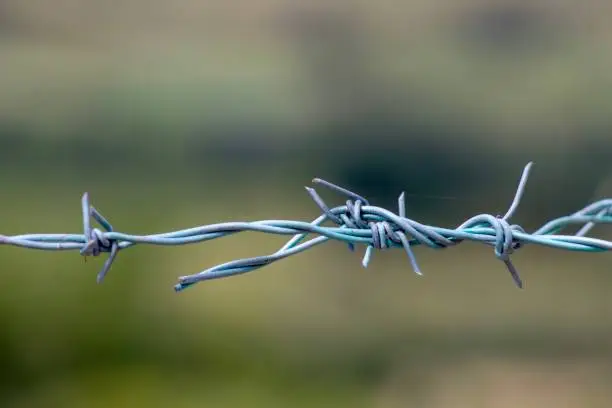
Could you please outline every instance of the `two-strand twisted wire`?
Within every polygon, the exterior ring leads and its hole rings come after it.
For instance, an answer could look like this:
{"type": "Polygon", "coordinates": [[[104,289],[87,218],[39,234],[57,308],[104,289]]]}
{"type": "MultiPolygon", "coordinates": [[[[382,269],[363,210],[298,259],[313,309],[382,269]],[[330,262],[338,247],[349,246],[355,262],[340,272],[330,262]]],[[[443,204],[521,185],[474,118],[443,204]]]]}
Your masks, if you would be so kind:
{"type": "Polygon", "coordinates": [[[495,256],[504,262],[517,286],[522,287],[522,281],[509,256],[523,244],[536,244],[565,250],[598,252],[612,250],[612,242],[585,236],[597,223],[612,223],[612,199],[601,199],[570,215],[550,221],[534,232],[529,234],[520,226],[509,222],[521,200],[532,163],[528,163],[524,170],[513,201],[508,211],[502,216],[479,214],[465,221],[454,229],[426,225],[406,217],[405,198],[403,193],[399,196],[397,213],[371,204],[363,197],[351,191],[320,179],[313,179],[314,183],[328,188],[346,197],[345,204],[330,209],[313,188],[305,187],[308,193],[323,213],[311,222],[284,220],[271,220],[248,222],[232,222],[215,224],[151,235],[133,235],[116,232],[108,221],[89,201],[89,196],[86,192],[82,198],[83,234],[29,234],[9,236],[0,235],[0,244],[43,250],[79,250],[82,256],[98,256],[103,253],[110,253],[97,277],[98,282],[102,281],[120,252],[135,245],[144,244],[170,246],[192,244],[219,238],[244,231],[254,231],[273,234],[294,236],[281,248],[272,254],[233,261],[216,266],[195,274],[180,277],[174,290],[180,291],[201,281],[237,275],[253,271],[271,263],[304,251],[330,240],[343,241],[352,251],[358,243],[365,245],[366,249],[362,264],[366,268],[375,249],[404,248],[415,272],[421,274],[412,248],[420,244],[435,249],[442,249],[467,240],[480,242],[494,247],[495,256]],[[561,235],[562,230],[571,225],[583,225],[575,234],[561,235]],[[335,226],[324,226],[325,221],[331,221],[335,226]],[[92,227],[92,221],[96,221],[99,227],[92,227]]]}

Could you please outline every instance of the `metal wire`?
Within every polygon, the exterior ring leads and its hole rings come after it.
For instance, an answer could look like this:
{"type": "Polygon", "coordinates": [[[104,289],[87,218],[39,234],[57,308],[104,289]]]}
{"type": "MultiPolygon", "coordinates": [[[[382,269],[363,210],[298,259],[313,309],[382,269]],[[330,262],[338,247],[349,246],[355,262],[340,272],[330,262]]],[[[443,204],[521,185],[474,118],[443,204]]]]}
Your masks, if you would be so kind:
{"type": "Polygon", "coordinates": [[[537,244],[559,249],[575,251],[600,252],[612,250],[612,242],[584,236],[597,224],[612,223],[612,199],[605,199],[595,202],[568,216],[558,218],[547,223],[533,233],[528,233],[518,225],[509,223],[521,200],[532,163],[528,163],[524,170],[510,208],[503,216],[480,214],[469,219],[453,229],[425,225],[406,217],[405,196],[403,192],[398,199],[398,213],[370,204],[367,199],[353,192],[321,179],[314,179],[313,183],[330,189],[348,198],[345,205],[329,208],[313,188],[306,187],[307,192],[322,211],[322,215],[311,222],[284,220],[272,220],[249,222],[233,222],[214,224],[165,233],[146,235],[130,235],[114,231],[112,226],[90,202],[88,192],[82,198],[83,234],[30,234],[10,236],[0,235],[0,244],[42,250],[79,250],[82,256],[98,256],[103,253],[110,253],[97,277],[98,283],[102,282],[119,252],[138,244],[167,245],[187,245],[215,239],[244,231],[250,231],[293,236],[282,248],[272,254],[227,262],[195,274],[180,277],[174,289],[178,292],[201,281],[232,276],[250,272],[279,260],[304,251],[330,240],[337,240],[346,243],[352,251],[358,243],[365,245],[366,249],[361,265],[367,267],[375,249],[404,248],[414,272],[422,274],[412,249],[416,245],[424,245],[434,249],[440,249],[455,245],[465,240],[480,242],[494,247],[495,256],[503,261],[517,286],[522,289],[523,283],[509,256],[524,244],[537,244]],[[563,229],[574,224],[583,226],[575,234],[561,235],[563,229]],[[327,221],[332,221],[336,226],[322,226],[327,221]],[[92,228],[92,219],[98,223],[100,228],[92,228]],[[319,235],[306,240],[312,234],[319,235]]]}

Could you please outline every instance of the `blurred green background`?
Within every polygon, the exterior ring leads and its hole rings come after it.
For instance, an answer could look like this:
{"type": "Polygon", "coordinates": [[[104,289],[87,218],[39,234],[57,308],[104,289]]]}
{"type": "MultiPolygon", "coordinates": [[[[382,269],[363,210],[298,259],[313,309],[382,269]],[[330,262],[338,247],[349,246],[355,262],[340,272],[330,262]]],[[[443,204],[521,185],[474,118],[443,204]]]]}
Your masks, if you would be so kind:
{"type": "MultiPolygon", "coordinates": [[[[525,163],[536,161],[525,198],[513,221],[530,230],[599,198],[612,196],[612,8],[607,1],[345,1],[45,0],[0,0],[0,164],[2,181],[0,233],[11,234],[34,232],[80,232],[80,194],[89,191],[95,204],[121,232],[144,234],[231,220],[288,219],[310,220],[319,214],[303,189],[316,176],[354,189],[378,205],[394,207],[399,192],[407,192],[409,217],[425,223],[451,227],[480,212],[504,213],[525,163]]],[[[368,270],[360,266],[361,252],[352,254],[341,243],[331,243],[241,277],[203,283],[179,295],[171,289],[177,278],[229,260],[273,252],[285,241],[280,237],[247,233],[200,245],[164,248],[142,246],[122,252],[104,284],[95,285],[95,276],[104,259],[83,260],[77,253],[48,253],[9,247],[0,248],[0,405],[8,407],[196,407],[207,406],[284,407],[608,407],[612,405],[612,277],[609,256],[526,246],[513,257],[527,287],[518,291],[491,248],[468,243],[443,251],[416,249],[425,277],[414,276],[402,251],[376,252],[368,270]]],[[[611,240],[612,233],[600,227],[594,233],[611,240]]],[[[330,204],[342,204],[342,197],[327,196],[330,204]]]]}

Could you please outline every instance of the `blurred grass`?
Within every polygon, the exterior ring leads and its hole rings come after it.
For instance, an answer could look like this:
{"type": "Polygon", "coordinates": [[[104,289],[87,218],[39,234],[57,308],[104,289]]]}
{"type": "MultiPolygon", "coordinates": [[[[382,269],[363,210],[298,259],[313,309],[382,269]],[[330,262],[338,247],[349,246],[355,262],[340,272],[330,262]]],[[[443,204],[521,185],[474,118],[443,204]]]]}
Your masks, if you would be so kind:
{"type": "MultiPolygon", "coordinates": [[[[19,1],[0,1],[0,166],[3,176],[0,233],[80,232],[80,194],[89,190],[96,206],[123,232],[149,233],[223,221],[280,218],[313,219],[319,211],[300,187],[316,176],[353,188],[382,206],[394,206],[400,190],[409,193],[409,216],[423,222],[450,227],[480,211],[496,213],[506,206],[522,165],[533,159],[537,165],[516,222],[530,229],[596,198],[610,196],[610,140],[612,106],[610,9],[605,2],[440,1],[327,3],[154,1],[130,0],[110,5],[97,0],[19,1]],[[419,194],[454,196],[450,199],[426,199],[419,194]]],[[[369,269],[362,269],[359,256],[335,242],[238,278],[204,283],[177,296],[171,289],[177,278],[228,260],[275,251],[284,239],[250,233],[194,246],[165,248],[139,247],[123,252],[102,286],[94,284],[102,259],[83,260],[75,253],[47,253],[1,247],[0,332],[0,405],[9,407],[186,406],[516,407],[606,407],[610,405],[612,287],[606,254],[567,253],[545,248],[523,247],[513,258],[527,285],[519,292],[490,248],[468,243],[443,251],[416,249],[425,277],[414,276],[402,251],[376,253],[369,269]]]]}
{"type": "MultiPolygon", "coordinates": [[[[401,253],[377,253],[369,270],[361,269],[359,257],[338,244],[331,244],[238,278],[205,283],[178,295],[171,290],[177,276],[235,258],[270,252],[283,242],[277,238],[245,234],[202,245],[160,249],[142,247],[123,252],[103,286],[94,285],[99,260],[89,260],[85,265],[76,253],[27,252],[16,248],[2,248],[4,288],[0,303],[4,366],[5,402],[14,406],[81,406],[95,399],[99,405],[155,404],[159,406],[221,403],[225,405],[369,406],[398,366],[412,378],[422,371],[472,354],[532,358],[543,371],[558,358],[584,360],[606,358],[612,350],[612,333],[607,322],[611,312],[612,278],[605,274],[605,257],[525,247],[514,258],[528,285],[524,292],[514,288],[505,270],[486,248],[468,244],[437,253],[421,247],[417,252],[426,277],[415,277],[401,253]],[[26,400],[17,390],[23,387],[29,389],[26,400]]],[[[278,182],[264,186],[242,183],[229,189],[214,185],[214,195],[190,182],[160,183],[127,178],[111,183],[100,180],[53,184],[30,178],[18,185],[6,184],[3,193],[21,204],[2,200],[3,231],[14,233],[39,231],[78,232],[80,228],[78,198],[86,185],[96,204],[119,230],[139,233],[156,232],[231,219],[312,218],[317,208],[278,182]]],[[[413,397],[431,398],[444,392],[427,381],[444,381],[445,373],[423,381],[436,389],[415,391],[413,397]]]]}
{"type": "MultiPolygon", "coordinates": [[[[9,123],[22,124],[37,134],[49,137],[76,137],[83,128],[93,127],[94,132],[112,140],[145,136],[133,133],[134,126],[141,126],[148,137],[161,138],[171,133],[175,142],[196,136],[205,137],[203,130],[229,126],[238,119],[255,127],[265,125],[274,129],[312,127],[317,114],[313,92],[306,77],[299,75],[299,61],[292,59],[287,49],[279,46],[268,50],[258,48],[246,55],[240,45],[231,45],[222,51],[199,54],[197,48],[167,51],[75,51],[64,47],[34,46],[8,43],[1,47],[5,60],[1,85],[3,92],[0,102],[3,119],[9,123]]],[[[580,43],[520,58],[483,51],[467,52],[459,44],[444,42],[424,43],[406,55],[374,54],[381,70],[377,75],[392,81],[394,92],[420,115],[433,116],[443,114],[462,117],[467,124],[476,121],[481,127],[479,143],[489,143],[507,140],[504,148],[515,149],[517,143],[529,142],[537,149],[550,149],[550,142],[572,144],[568,138],[608,123],[610,91],[608,73],[612,65],[612,55],[602,54],[596,45],[589,48],[580,43]],[[413,106],[412,99],[420,99],[425,104],[413,106]],[[496,137],[512,133],[513,139],[496,137]]],[[[295,142],[302,131],[281,135],[273,131],[267,136],[284,143],[295,142]]]]}
{"type": "MultiPolygon", "coordinates": [[[[42,137],[75,137],[88,128],[109,139],[144,137],[138,130],[162,141],[169,133],[176,142],[193,137],[208,138],[218,129],[240,123],[277,129],[257,137],[293,144],[320,123],[320,97],[315,76],[317,54],[302,53],[300,34],[284,28],[292,20],[273,8],[261,8],[268,24],[257,28],[255,15],[241,28],[249,31],[248,45],[230,29],[200,27],[200,31],[184,32],[176,37],[159,33],[144,24],[146,35],[133,35],[137,27],[125,25],[129,16],[114,29],[128,37],[110,36],[112,25],[97,28],[107,34],[102,42],[84,34],[79,42],[68,42],[62,37],[5,38],[0,42],[3,58],[0,105],[3,120],[24,125],[42,137]]],[[[549,149],[552,143],[570,148],[576,137],[606,137],[592,132],[609,125],[612,54],[601,46],[611,34],[596,22],[596,15],[589,15],[576,23],[572,8],[547,11],[544,18],[536,6],[533,19],[537,32],[515,44],[516,48],[485,42],[470,33],[481,25],[478,11],[483,8],[464,1],[461,14],[449,6],[441,16],[426,14],[434,26],[416,25],[412,34],[394,32],[393,27],[365,26],[366,40],[355,46],[365,54],[356,61],[361,67],[342,66],[350,77],[352,70],[364,69],[374,88],[395,97],[399,112],[433,117],[460,117],[467,123],[476,122],[482,129],[474,134],[479,143],[504,143],[504,148],[517,150],[516,144],[529,142],[534,149],[549,149]]],[[[368,22],[387,16],[383,8],[369,11],[368,22]]],[[[346,19],[338,17],[339,29],[329,35],[340,36],[346,19]]],[[[409,15],[419,15],[419,8],[412,6],[409,15]]],[[[234,14],[222,14],[226,19],[237,18],[234,14]]],[[[56,21],[47,30],[62,26],[56,21]]],[[[215,15],[209,9],[200,16],[215,15]]],[[[77,32],[78,25],[66,28],[77,32]]]]}

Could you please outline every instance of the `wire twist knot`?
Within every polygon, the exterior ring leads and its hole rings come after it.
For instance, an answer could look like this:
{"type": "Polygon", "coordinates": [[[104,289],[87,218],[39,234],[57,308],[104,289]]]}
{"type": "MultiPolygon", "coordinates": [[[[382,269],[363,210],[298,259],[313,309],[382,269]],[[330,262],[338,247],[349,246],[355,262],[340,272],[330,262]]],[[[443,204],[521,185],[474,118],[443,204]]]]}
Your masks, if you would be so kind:
{"type": "Polygon", "coordinates": [[[534,232],[526,233],[522,227],[509,223],[521,199],[532,163],[528,163],[524,170],[510,208],[504,215],[479,214],[469,219],[455,228],[443,228],[420,223],[407,217],[404,192],[399,196],[397,213],[370,204],[367,199],[351,191],[320,179],[313,179],[314,183],[328,188],[347,197],[344,205],[330,208],[312,187],[305,188],[321,211],[321,215],[313,221],[272,220],[248,222],[230,222],[200,226],[171,232],[147,235],[132,235],[115,232],[110,223],[89,203],[89,196],[86,192],[81,199],[83,228],[82,234],[30,234],[10,236],[0,234],[0,244],[43,250],[79,250],[84,257],[110,253],[97,277],[98,283],[103,280],[120,250],[139,244],[168,245],[186,245],[216,239],[244,231],[250,231],[293,236],[284,246],[272,254],[230,261],[191,275],[181,276],[175,290],[180,291],[202,281],[244,274],[314,247],[330,240],[342,241],[353,251],[358,243],[367,246],[362,261],[362,266],[367,267],[374,251],[400,247],[404,249],[415,273],[422,274],[412,249],[415,245],[421,245],[436,249],[444,249],[467,240],[483,243],[493,247],[495,256],[505,264],[517,286],[522,287],[523,283],[510,259],[511,255],[523,245],[528,243],[575,251],[601,252],[612,250],[612,242],[585,236],[596,224],[612,223],[612,199],[603,199],[593,203],[574,213],[548,222],[534,232]],[[572,224],[582,225],[576,234],[561,235],[560,231],[572,224]],[[332,221],[336,226],[322,226],[327,221],[332,221]],[[319,236],[306,239],[311,233],[319,236]],[[97,223],[99,227],[92,227],[92,221],[97,223]]]}
{"type": "Polygon", "coordinates": [[[97,276],[97,282],[101,283],[105,277],[117,256],[120,247],[118,240],[107,237],[108,233],[113,233],[113,227],[94,207],[90,205],[89,198],[89,194],[85,193],[82,198],[82,207],[83,227],[84,235],[86,242],[79,252],[84,257],[89,256],[98,257],[102,252],[110,254],[97,276]],[[97,228],[91,228],[91,217],[99,223],[106,233],[97,228]]]}
{"type": "MultiPolygon", "coordinates": [[[[406,217],[405,194],[401,194],[398,199],[398,215],[386,211],[382,213],[369,206],[369,202],[357,194],[331,183],[317,178],[313,182],[324,186],[341,194],[349,196],[345,206],[330,210],[318,193],[312,188],[306,188],[311,197],[326,217],[340,227],[355,230],[370,230],[371,238],[362,262],[363,266],[367,267],[371,258],[373,249],[384,249],[401,246],[405,249],[414,270],[417,274],[422,274],[410,245],[410,238],[419,244],[426,245],[435,249],[443,249],[459,243],[463,239],[452,239],[428,227],[406,217]]],[[[505,263],[517,286],[522,287],[522,282],[516,270],[510,260],[510,255],[520,247],[520,242],[513,237],[514,231],[525,232],[519,225],[510,225],[507,219],[511,217],[514,212],[523,193],[525,182],[531,167],[531,162],[526,167],[513,202],[506,215],[498,216],[483,214],[473,217],[459,226],[456,230],[465,230],[470,228],[490,226],[495,232],[495,240],[487,243],[494,245],[496,257],[505,263]]],[[[349,249],[354,250],[353,244],[349,243],[349,249]]]]}

